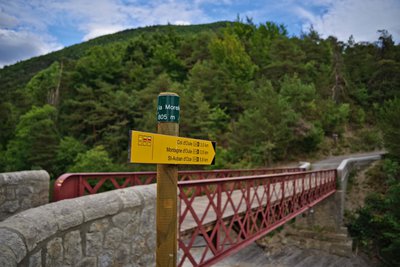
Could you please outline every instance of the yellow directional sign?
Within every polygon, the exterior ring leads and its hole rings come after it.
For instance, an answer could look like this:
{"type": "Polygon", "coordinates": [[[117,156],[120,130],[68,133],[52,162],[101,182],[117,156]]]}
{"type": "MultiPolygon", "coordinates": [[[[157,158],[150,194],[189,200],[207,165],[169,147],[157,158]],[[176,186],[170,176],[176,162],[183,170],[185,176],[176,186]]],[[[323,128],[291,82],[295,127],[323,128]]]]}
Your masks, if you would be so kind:
{"type": "Polygon", "coordinates": [[[210,141],[158,134],[136,131],[131,131],[130,136],[130,163],[171,164],[205,165],[214,164],[215,152],[215,142],[210,141]]]}

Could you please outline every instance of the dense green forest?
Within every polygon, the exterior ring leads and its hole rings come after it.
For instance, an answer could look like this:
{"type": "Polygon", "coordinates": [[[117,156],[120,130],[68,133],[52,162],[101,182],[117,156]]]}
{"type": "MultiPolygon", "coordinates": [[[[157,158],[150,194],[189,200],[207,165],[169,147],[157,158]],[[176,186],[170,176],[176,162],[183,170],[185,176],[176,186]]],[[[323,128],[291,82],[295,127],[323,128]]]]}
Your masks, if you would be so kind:
{"type": "Polygon", "coordinates": [[[129,133],[131,129],[156,132],[155,108],[157,95],[163,91],[173,91],[181,96],[180,136],[217,140],[217,163],[215,168],[268,166],[281,161],[287,161],[324,154],[376,149],[382,147],[381,134],[377,127],[377,117],[384,102],[400,96],[400,46],[396,45],[387,31],[381,29],[379,39],[374,43],[355,43],[351,36],[345,44],[334,37],[323,38],[312,29],[298,37],[290,37],[285,27],[271,22],[255,25],[249,20],[246,22],[222,22],[206,25],[184,26],[158,26],[125,31],[105,36],[43,56],[0,69],[0,126],[0,172],[44,168],[54,177],[66,172],[77,171],[122,171],[143,169],[147,166],[133,166],[127,163],[129,133]]]}
{"type": "Polygon", "coordinates": [[[354,212],[347,214],[347,224],[349,231],[355,242],[356,247],[360,248],[372,258],[374,258],[384,266],[400,266],[400,159],[400,98],[396,98],[385,102],[378,115],[378,124],[383,134],[383,140],[388,151],[386,158],[370,169],[367,174],[368,178],[362,186],[372,188],[372,192],[366,197],[364,205],[354,212]]]}

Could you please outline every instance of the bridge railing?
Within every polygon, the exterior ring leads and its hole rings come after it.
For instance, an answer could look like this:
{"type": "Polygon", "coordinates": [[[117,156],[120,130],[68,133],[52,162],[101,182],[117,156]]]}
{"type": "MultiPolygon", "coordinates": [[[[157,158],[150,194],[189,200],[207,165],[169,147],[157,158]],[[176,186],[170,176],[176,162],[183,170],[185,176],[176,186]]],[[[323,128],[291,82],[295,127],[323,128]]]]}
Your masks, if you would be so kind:
{"type": "MultiPolygon", "coordinates": [[[[156,172],[112,172],[108,173],[67,173],[62,175],[54,181],[53,197],[53,201],[57,201],[96,193],[108,190],[124,188],[131,186],[150,184],[156,182],[156,172]]],[[[274,168],[252,169],[226,170],[212,170],[190,171],[180,171],[178,179],[180,181],[209,179],[214,178],[219,178],[234,177],[248,175],[258,175],[279,173],[303,171],[303,168],[291,167],[293,168],[274,168]]],[[[197,194],[202,194],[202,192],[198,190],[197,194]]]]}
{"type": "Polygon", "coordinates": [[[178,182],[180,203],[179,212],[179,229],[180,235],[178,241],[180,256],[178,266],[209,266],[224,257],[239,250],[245,246],[287,222],[336,191],[336,169],[307,172],[298,172],[268,175],[248,176],[220,179],[216,179],[185,181],[178,182]],[[202,195],[197,194],[198,191],[204,192],[202,195]],[[195,249],[198,253],[192,253],[195,249]]]}

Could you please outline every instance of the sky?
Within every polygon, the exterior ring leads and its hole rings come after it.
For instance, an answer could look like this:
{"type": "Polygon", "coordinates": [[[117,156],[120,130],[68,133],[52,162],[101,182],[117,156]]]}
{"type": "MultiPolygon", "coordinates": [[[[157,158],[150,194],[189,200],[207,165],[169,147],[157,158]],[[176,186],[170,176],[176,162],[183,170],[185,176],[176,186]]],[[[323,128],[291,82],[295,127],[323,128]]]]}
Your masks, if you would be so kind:
{"type": "Polygon", "coordinates": [[[396,43],[400,43],[400,0],[283,0],[277,1],[267,0],[156,0],[26,0],[0,0],[0,68],[36,56],[46,54],[53,51],[103,35],[113,33],[127,29],[153,25],[175,24],[180,25],[201,24],[225,20],[234,21],[238,16],[244,19],[251,18],[256,25],[270,21],[285,25],[291,36],[298,36],[312,27],[324,38],[331,35],[336,36],[339,40],[346,41],[352,34],[356,42],[365,41],[372,42],[377,41],[378,35],[377,30],[385,29],[389,31],[396,43]]]}

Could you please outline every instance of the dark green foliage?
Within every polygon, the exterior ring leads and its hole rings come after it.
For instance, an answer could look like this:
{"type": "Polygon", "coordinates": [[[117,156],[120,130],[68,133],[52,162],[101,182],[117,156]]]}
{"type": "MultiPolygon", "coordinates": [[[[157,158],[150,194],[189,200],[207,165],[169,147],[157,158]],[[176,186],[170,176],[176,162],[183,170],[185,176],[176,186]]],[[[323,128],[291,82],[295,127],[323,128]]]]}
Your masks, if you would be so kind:
{"type": "Polygon", "coordinates": [[[33,105],[41,106],[46,104],[50,104],[54,105],[58,104],[58,89],[61,77],[61,67],[58,62],[54,62],[51,66],[46,69],[41,71],[37,74],[30,80],[26,86],[26,92],[30,100],[33,105]]]}
{"type": "Polygon", "coordinates": [[[400,98],[396,98],[396,99],[388,101],[385,104],[382,108],[380,114],[380,126],[383,134],[383,138],[385,146],[392,155],[400,160],[400,98]]]}
{"type": "Polygon", "coordinates": [[[62,139],[61,140],[58,148],[56,157],[55,162],[56,176],[61,175],[61,174],[66,172],[74,163],[76,158],[77,158],[78,154],[85,152],[86,148],[81,142],[77,140],[72,137],[67,136],[62,139]]]}
{"type": "Polygon", "coordinates": [[[295,124],[298,118],[297,114],[291,109],[287,101],[280,95],[275,92],[270,82],[266,82],[255,89],[252,95],[252,101],[238,119],[238,122],[232,125],[231,146],[237,156],[239,161],[245,161],[251,164],[260,165],[271,164],[273,160],[281,159],[287,155],[289,145],[294,137],[293,134],[295,124]]]}
{"type": "Polygon", "coordinates": [[[105,172],[116,171],[116,166],[113,164],[111,159],[108,154],[105,150],[103,146],[97,146],[83,153],[78,154],[74,161],[74,164],[68,168],[68,172],[105,172]]]}
{"type": "Polygon", "coordinates": [[[348,121],[349,113],[349,104],[336,104],[330,100],[326,100],[321,102],[320,112],[322,112],[321,117],[321,123],[324,130],[328,135],[335,134],[341,134],[344,130],[343,125],[348,121]]]}
{"type": "Polygon", "coordinates": [[[400,263],[400,204],[400,168],[398,162],[390,160],[386,160],[375,167],[378,171],[374,170],[374,179],[381,178],[378,182],[380,185],[380,190],[368,196],[364,207],[358,210],[351,220],[349,226],[350,233],[355,238],[359,245],[371,255],[377,257],[382,261],[384,265],[391,266],[398,266],[400,263]]]}
{"type": "Polygon", "coordinates": [[[55,123],[54,121],[56,113],[56,109],[48,105],[41,107],[33,106],[29,112],[21,116],[18,124],[16,127],[15,137],[11,139],[7,146],[7,150],[5,154],[6,164],[6,170],[13,171],[35,169],[45,169],[52,173],[54,169],[54,161],[59,142],[59,138],[55,123]]]}
{"type": "Polygon", "coordinates": [[[7,141],[11,138],[13,134],[15,129],[15,125],[17,122],[17,117],[15,108],[13,104],[9,102],[4,102],[0,103],[0,129],[1,127],[0,136],[0,149],[5,147],[7,145],[7,141]]]}
{"type": "Polygon", "coordinates": [[[180,135],[183,136],[194,138],[204,139],[209,140],[208,131],[212,122],[210,121],[211,111],[208,103],[204,100],[204,95],[201,91],[197,90],[192,90],[185,88],[180,88],[175,91],[179,94],[180,98],[180,106],[182,110],[180,113],[180,135]]]}
{"type": "MultiPolygon", "coordinates": [[[[383,102],[398,97],[400,50],[388,32],[382,30],[378,43],[355,43],[351,40],[346,44],[333,37],[324,39],[313,29],[299,37],[289,37],[285,27],[271,22],[255,25],[250,18],[243,22],[239,18],[235,23],[222,22],[205,25],[177,26],[157,26],[125,31],[97,38],[90,41],[7,67],[0,70],[0,151],[0,171],[36,168],[47,168],[54,176],[73,168],[99,170],[87,163],[80,166],[80,161],[90,162],[87,158],[100,158],[112,169],[121,170],[145,168],[126,165],[130,130],[156,132],[156,103],[158,93],[166,91],[177,92],[181,97],[181,112],[180,131],[182,136],[215,140],[218,144],[217,166],[259,166],[285,159],[293,159],[322,151],[330,154],[335,146],[329,137],[339,133],[338,145],[352,143],[352,149],[363,150],[378,147],[380,134],[375,129],[377,112],[383,102]],[[354,142],[345,138],[347,128],[355,131],[354,142]],[[363,130],[366,123],[371,131],[363,130]]],[[[391,113],[381,122],[397,126],[396,115],[391,113]]],[[[391,126],[383,126],[389,131],[391,126]]]]}
{"type": "Polygon", "coordinates": [[[256,67],[249,56],[246,52],[243,43],[239,39],[237,35],[230,34],[226,32],[222,39],[215,39],[210,43],[209,47],[212,57],[219,67],[227,73],[235,81],[248,81],[252,79],[256,70],[256,67]]]}

